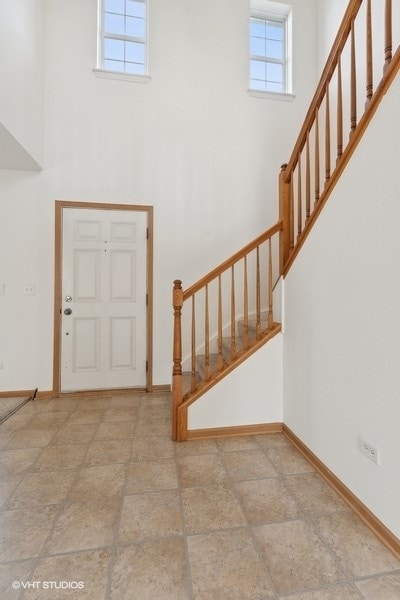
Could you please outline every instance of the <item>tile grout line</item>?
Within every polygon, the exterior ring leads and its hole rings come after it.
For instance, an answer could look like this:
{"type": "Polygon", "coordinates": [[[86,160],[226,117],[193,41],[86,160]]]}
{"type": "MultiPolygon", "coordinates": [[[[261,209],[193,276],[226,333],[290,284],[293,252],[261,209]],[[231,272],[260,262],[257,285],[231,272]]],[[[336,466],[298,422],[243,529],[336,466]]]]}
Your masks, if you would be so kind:
{"type": "Polygon", "coordinates": [[[174,457],[177,479],[180,513],[182,527],[184,547],[186,570],[186,579],[188,594],[188,600],[194,599],[193,578],[192,579],[191,565],[189,553],[188,542],[189,533],[187,532],[185,515],[182,491],[182,487],[180,478],[179,457],[177,453],[177,449],[179,442],[174,442],[174,457]]]}
{"type": "MultiPolygon", "coordinates": [[[[23,560],[32,560],[32,566],[29,572],[29,577],[27,581],[31,581],[33,579],[33,575],[37,567],[41,560],[41,554],[49,538],[49,537],[55,526],[55,524],[62,512],[61,505],[58,511],[56,509],[53,519],[52,527],[50,528],[49,533],[46,538],[45,538],[37,556],[33,557],[29,557],[23,560]]],[[[26,471],[20,483],[17,487],[22,484],[22,481],[24,481],[26,474],[33,472],[32,469],[45,449],[51,446],[51,442],[63,426],[65,423],[61,423],[50,440],[48,442],[46,446],[42,447],[40,452],[37,457],[26,471]]],[[[25,594],[25,590],[22,589],[18,597],[19,600],[22,600],[25,594]]],[[[38,411],[39,415],[40,414],[47,411],[38,411]]],[[[31,422],[34,417],[28,421],[31,422]]],[[[13,510],[21,510],[17,508],[13,510]]],[[[72,414],[73,410],[69,412],[72,414]]],[[[15,489],[12,494],[16,491],[15,489]]],[[[24,427],[20,428],[23,429],[24,427]]],[[[72,481],[71,484],[72,487],[72,481]]]]}
{"type": "MultiPolygon", "coordinates": [[[[246,523],[246,528],[249,534],[253,544],[253,546],[260,562],[263,567],[269,583],[274,594],[272,598],[276,598],[277,591],[274,584],[270,571],[263,557],[257,540],[254,534],[254,528],[249,521],[245,510],[243,506],[235,484],[236,482],[231,476],[224,459],[224,453],[220,444],[218,444],[222,457],[222,461],[233,493],[240,508],[246,523]]],[[[254,440],[257,450],[259,447],[256,440],[254,440]]],[[[271,479],[276,477],[271,476],[271,479]]]]}
{"type": "MultiPolygon", "coordinates": [[[[287,473],[286,475],[283,470],[272,461],[268,455],[268,450],[255,440],[258,447],[262,452],[268,461],[274,468],[277,474],[274,478],[280,481],[295,504],[296,505],[299,516],[288,519],[284,519],[277,521],[271,521],[267,523],[250,525],[251,532],[253,540],[260,557],[265,567],[269,575],[269,569],[260,553],[258,541],[254,536],[254,528],[277,523],[284,523],[292,521],[303,521],[309,524],[309,519],[307,513],[287,485],[286,480],[287,473]]],[[[321,540],[319,534],[318,536],[321,542],[333,559],[335,564],[340,568],[339,570],[344,574],[343,569],[337,558],[323,540],[321,540]]],[[[289,594],[293,594],[306,591],[307,590],[292,590],[289,594]]],[[[339,585],[345,583],[339,580],[332,585],[339,585]]],[[[254,479],[243,479],[239,481],[254,481],[254,479]]],[[[290,473],[294,476],[303,474],[301,472],[299,473],[290,473]]],[[[324,589],[324,584],[323,584],[317,588],[320,589],[324,589]]],[[[273,586],[276,594],[280,597],[280,595],[273,586]]],[[[235,482],[234,481],[233,486],[236,492],[235,482]]],[[[312,530],[316,533],[313,525],[312,530]]],[[[240,499],[238,496],[238,501],[240,504],[240,499]]],[[[259,479],[267,479],[266,477],[259,479]]],[[[270,576],[271,582],[273,578],[270,576]]]]}
{"type": "MultiPolygon", "coordinates": [[[[348,574],[344,569],[341,562],[327,543],[321,537],[319,532],[310,518],[309,513],[304,508],[287,484],[287,478],[290,476],[297,477],[295,476],[305,475],[309,473],[316,473],[315,469],[311,468],[311,470],[306,472],[286,473],[275,464],[272,459],[269,458],[267,449],[264,449],[264,453],[268,460],[270,460],[276,470],[281,481],[288,493],[295,503],[304,523],[311,527],[311,529],[320,541],[333,560],[339,571],[347,579],[343,580],[339,580],[335,582],[322,584],[311,589],[325,589],[326,586],[337,585],[343,584],[347,582],[348,574]]],[[[291,444],[289,447],[295,450],[297,456],[301,455],[291,444]]],[[[297,590],[291,593],[294,593],[301,591],[303,592],[308,590],[297,590]]]]}
{"type": "Polygon", "coordinates": [[[110,558],[107,570],[107,581],[104,594],[104,600],[108,600],[111,596],[112,576],[114,567],[116,563],[118,550],[118,539],[124,504],[125,496],[124,490],[125,492],[128,482],[128,466],[131,462],[133,451],[133,442],[138,424],[138,417],[135,421],[134,431],[131,433],[130,442],[130,447],[129,458],[126,464],[125,477],[125,481],[121,491],[119,514],[115,525],[114,538],[114,542],[110,547],[110,558]]]}
{"type": "MultiPolygon", "coordinates": [[[[62,503],[60,503],[59,508],[55,516],[51,527],[38,555],[38,562],[44,558],[54,556],[54,554],[45,553],[45,549],[55,531],[56,525],[59,519],[64,512],[73,488],[77,481],[85,460],[91,444],[100,426],[101,420],[97,423],[97,427],[93,431],[92,436],[88,439],[86,451],[82,457],[79,467],[77,468],[75,476],[71,482],[69,489],[62,503]]],[[[71,412],[70,416],[77,410],[79,410],[79,400],[74,409],[71,412]]],[[[69,417],[64,425],[68,424],[69,417]]],[[[53,444],[49,443],[47,447],[51,446],[53,444]]],[[[53,436],[52,441],[55,436],[53,436]]]]}

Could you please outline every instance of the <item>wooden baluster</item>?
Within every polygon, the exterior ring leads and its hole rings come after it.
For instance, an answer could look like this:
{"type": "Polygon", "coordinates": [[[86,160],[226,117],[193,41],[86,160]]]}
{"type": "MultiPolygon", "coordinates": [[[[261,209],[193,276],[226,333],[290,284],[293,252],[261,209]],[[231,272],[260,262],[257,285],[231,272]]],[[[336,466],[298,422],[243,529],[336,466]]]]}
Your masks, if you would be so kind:
{"type": "Polygon", "coordinates": [[[342,82],[341,57],[340,55],[338,58],[338,83],[337,96],[338,94],[337,103],[337,155],[336,164],[340,159],[343,152],[343,105],[342,82]]]}
{"type": "Polygon", "coordinates": [[[306,146],[306,220],[306,225],[310,217],[310,197],[311,193],[310,188],[311,190],[310,181],[310,158],[309,137],[309,133],[307,133],[306,146]]]}
{"type": "Polygon", "coordinates": [[[235,276],[234,265],[232,265],[231,270],[231,357],[233,360],[236,356],[236,320],[235,297],[235,276]]]}
{"type": "Polygon", "coordinates": [[[372,29],[371,6],[371,0],[367,0],[366,19],[366,107],[370,102],[373,95],[373,63],[372,40],[372,29]]]}
{"type": "Polygon", "coordinates": [[[325,185],[329,181],[331,172],[331,149],[330,151],[331,146],[330,137],[330,112],[329,89],[329,84],[327,84],[326,91],[326,101],[325,124],[325,185]]]}
{"type": "Polygon", "coordinates": [[[355,31],[354,18],[351,23],[351,80],[350,103],[350,136],[354,131],[357,124],[357,101],[356,78],[356,61],[355,38],[355,31]]]}
{"type": "Polygon", "coordinates": [[[280,201],[279,210],[280,219],[282,222],[282,229],[280,233],[280,274],[283,274],[284,267],[290,255],[291,233],[291,186],[289,181],[289,183],[285,181],[285,170],[288,165],[284,164],[281,167],[281,171],[279,177],[279,197],[280,201]]]}
{"type": "Polygon", "coordinates": [[[217,343],[218,349],[218,370],[222,370],[224,363],[223,355],[222,328],[222,292],[221,275],[219,275],[218,280],[218,339],[217,343]]]}
{"type": "Polygon", "coordinates": [[[209,380],[210,374],[210,354],[209,333],[209,303],[208,288],[208,284],[205,287],[205,381],[209,380]]]}
{"type": "Polygon", "coordinates": [[[295,239],[294,231],[295,227],[294,212],[294,199],[293,178],[293,172],[291,173],[290,186],[290,200],[291,198],[290,207],[290,225],[291,223],[290,232],[290,249],[293,250],[294,248],[294,237],[295,239]]]}
{"type": "Polygon", "coordinates": [[[260,259],[259,246],[257,246],[256,251],[256,339],[259,339],[261,332],[261,296],[260,273],[260,259]]]}
{"type": "Polygon", "coordinates": [[[390,64],[392,59],[392,0],[386,0],[385,5],[385,39],[384,56],[385,60],[384,69],[384,74],[390,64]]]}
{"type": "Polygon", "coordinates": [[[268,318],[268,330],[272,329],[273,325],[273,293],[272,270],[272,249],[271,238],[269,238],[268,243],[269,256],[268,257],[268,297],[269,301],[268,318]]]}
{"type": "Polygon", "coordinates": [[[196,364],[196,326],[195,303],[195,294],[193,294],[192,299],[192,312],[191,335],[191,392],[195,391],[197,385],[196,364]]]}
{"type": "Polygon", "coordinates": [[[243,334],[243,346],[246,350],[249,344],[248,327],[248,321],[249,317],[248,310],[248,284],[247,261],[247,255],[244,258],[244,300],[243,298],[244,304],[244,318],[243,329],[244,327],[243,334]]]}
{"type": "Polygon", "coordinates": [[[302,231],[302,184],[301,161],[301,155],[299,152],[298,159],[298,180],[297,203],[297,228],[298,232],[297,239],[298,239],[302,231]]]}
{"type": "Polygon", "coordinates": [[[314,205],[316,205],[319,199],[320,195],[320,158],[319,135],[319,117],[318,108],[316,108],[315,117],[315,166],[315,201],[314,205]]]}
{"type": "Polygon", "coordinates": [[[173,348],[173,365],[172,388],[173,415],[172,424],[172,439],[177,441],[177,408],[182,402],[183,393],[182,378],[182,345],[181,320],[183,301],[183,297],[182,282],[179,280],[175,280],[173,290],[174,327],[173,348]]]}

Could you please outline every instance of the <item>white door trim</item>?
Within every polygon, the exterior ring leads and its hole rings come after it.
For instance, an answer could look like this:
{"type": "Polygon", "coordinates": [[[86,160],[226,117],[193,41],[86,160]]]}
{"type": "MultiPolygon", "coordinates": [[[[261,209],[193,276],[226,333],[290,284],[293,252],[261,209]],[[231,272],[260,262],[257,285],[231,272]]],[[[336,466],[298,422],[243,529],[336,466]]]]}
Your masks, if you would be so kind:
{"type": "Polygon", "coordinates": [[[147,215],[147,283],[146,332],[146,362],[147,366],[146,377],[146,391],[153,391],[152,374],[152,359],[153,353],[152,335],[153,275],[153,206],[86,202],[74,201],[55,201],[55,273],[54,296],[54,335],[53,358],[53,395],[59,395],[61,387],[60,379],[61,363],[61,326],[62,286],[62,217],[64,208],[81,208],[97,210],[145,211],[147,215]]]}

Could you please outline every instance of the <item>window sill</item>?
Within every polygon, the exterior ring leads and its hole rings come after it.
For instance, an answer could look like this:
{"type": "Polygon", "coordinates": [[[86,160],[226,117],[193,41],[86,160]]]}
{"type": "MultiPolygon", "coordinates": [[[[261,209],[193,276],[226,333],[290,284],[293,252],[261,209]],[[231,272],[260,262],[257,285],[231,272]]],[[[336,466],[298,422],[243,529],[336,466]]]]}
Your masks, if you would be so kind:
{"type": "Polygon", "coordinates": [[[131,82],[134,83],[150,83],[151,77],[147,75],[137,75],[119,72],[103,70],[104,69],[94,68],[93,72],[95,76],[101,78],[118,80],[131,82]]]}
{"type": "Polygon", "coordinates": [[[264,99],[278,100],[279,101],[293,102],[295,98],[294,94],[287,93],[267,92],[269,91],[253,90],[249,89],[248,94],[252,97],[264,99]]]}

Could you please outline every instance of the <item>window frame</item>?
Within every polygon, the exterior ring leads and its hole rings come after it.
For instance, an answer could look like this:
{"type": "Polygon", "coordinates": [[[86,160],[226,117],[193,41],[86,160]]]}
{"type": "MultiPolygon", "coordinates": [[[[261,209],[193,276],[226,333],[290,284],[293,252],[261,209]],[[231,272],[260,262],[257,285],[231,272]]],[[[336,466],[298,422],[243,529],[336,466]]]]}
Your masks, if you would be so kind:
{"type": "MultiPolygon", "coordinates": [[[[135,0],[145,6],[145,13],[144,22],[145,30],[144,37],[138,36],[134,36],[106,31],[104,25],[106,10],[106,0],[98,0],[98,31],[97,54],[97,67],[93,70],[96,76],[101,77],[146,83],[150,81],[149,70],[148,48],[149,32],[149,4],[148,0],[135,0]],[[127,64],[134,64],[133,61],[127,61],[124,47],[124,60],[118,61],[119,63],[123,63],[124,70],[113,70],[104,65],[107,59],[104,55],[105,39],[117,40],[128,42],[139,43],[144,45],[144,62],[139,64],[143,64],[143,73],[127,71],[125,65],[127,64]]],[[[124,16],[131,16],[126,14],[126,2],[124,16]]]]}
{"type": "MultiPolygon", "coordinates": [[[[287,25],[286,18],[275,16],[272,18],[267,17],[266,15],[254,12],[250,16],[250,34],[249,38],[250,44],[250,57],[249,55],[250,64],[255,61],[264,64],[265,66],[269,64],[276,64],[282,66],[282,90],[274,90],[268,89],[268,84],[273,82],[268,81],[266,71],[265,74],[265,79],[258,79],[254,77],[251,77],[251,65],[250,68],[250,88],[254,91],[261,91],[283,93],[287,92],[287,25]],[[278,25],[280,30],[282,31],[282,44],[283,54],[282,58],[277,58],[267,53],[267,49],[264,54],[251,54],[252,39],[256,37],[251,34],[254,21],[262,21],[265,29],[270,25],[274,26],[278,25]],[[264,88],[252,87],[251,82],[255,80],[259,81],[264,84],[264,88]]],[[[260,39],[268,40],[269,38],[265,37],[260,39]]]]}
{"type": "Polygon", "coordinates": [[[291,101],[295,98],[292,92],[292,66],[291,62],[292,32],[291,7],[284,4],[260,0],[255,2],[252,0],[251,5],[249,18],[248,51],[248,92],[250,96],[279,100],[291,101]],[[251,28],[253,19],[263,20],[267,23],[276,23],[282,26],[283,36],[283,53],[284,55],[282,60],[266,54],[260,55],[251,53],[251,40],[252,42],[251,28]],[[265,88],[252,87],[251,63],[254,59],[265,64],[280,64],[283,68],[283,72],[282,91],[274,91],[267,88],[268,83],[265,79],[265,88]]]}

